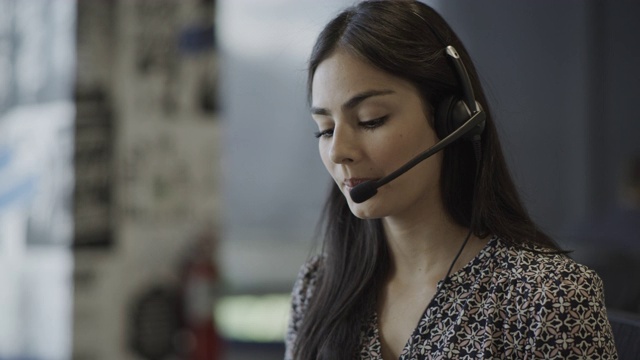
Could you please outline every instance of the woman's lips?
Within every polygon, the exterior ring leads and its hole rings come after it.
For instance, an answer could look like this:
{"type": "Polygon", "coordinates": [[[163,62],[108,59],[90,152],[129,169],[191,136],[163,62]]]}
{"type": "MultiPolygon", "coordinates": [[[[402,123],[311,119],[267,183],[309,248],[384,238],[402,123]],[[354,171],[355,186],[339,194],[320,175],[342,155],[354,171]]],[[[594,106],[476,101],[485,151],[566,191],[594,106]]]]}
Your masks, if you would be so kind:
{"type": "Polygon", "coordinates": [[[348,178],[350,179],[345,179],[343,183],[346,188],[351,189],[358,185],[368,181],[376,180],[372,178],[348,178]]]}

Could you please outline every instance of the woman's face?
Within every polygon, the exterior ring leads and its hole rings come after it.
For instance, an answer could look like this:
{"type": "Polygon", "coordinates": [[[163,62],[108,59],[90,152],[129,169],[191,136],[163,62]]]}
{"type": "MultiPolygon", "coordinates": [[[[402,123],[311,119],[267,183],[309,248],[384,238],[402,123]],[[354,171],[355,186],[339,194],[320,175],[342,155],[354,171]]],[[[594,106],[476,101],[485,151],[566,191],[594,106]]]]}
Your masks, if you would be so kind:
{"type": "Polygon", "coordinates": [[[441,205],[439,185],[441,154],[435,155],[379,189],[377,194],[360,205],[352,201],[349,192],[353,187],[367,180],[379,179],[393,172],[415,156],[436,143],[438,139],[430,124],[425,106],[418,91],[410,82],[381,71],[369,64],[339,49],[320,64],[313,77],[312,90],[312,116],[318,127],[319,150],[323,163],[346,198],[353,214],[360,218],[380,218],[390,216],[417,215],[441,205]]]}

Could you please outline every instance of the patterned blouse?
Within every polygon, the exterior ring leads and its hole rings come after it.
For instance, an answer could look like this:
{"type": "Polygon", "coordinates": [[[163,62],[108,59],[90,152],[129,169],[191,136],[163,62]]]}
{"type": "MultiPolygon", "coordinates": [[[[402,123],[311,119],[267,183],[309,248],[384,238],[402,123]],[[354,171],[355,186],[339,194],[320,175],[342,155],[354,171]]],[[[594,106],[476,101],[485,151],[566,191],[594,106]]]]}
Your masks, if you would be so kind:
{"type": "MultiPolygon", "coordinates": [[[[602,282],[595,272],[563,255],[547,255],[508,246],[498,238],[493,238],[472,261],[445,280],[438,283],[438,291],[426,309],[401,353],[400,360],[439,359],[618,359],[605,308],[602,282]]],[[[286,360],[291,360],[296,336],[314,290],[318,272],[322,266],[322,257],[315,257],[303,266],[294,285],[292,297],[292,311],[286,341],[286,360]]],[[[375,311],[365,324],[361,335],[360,360],[383,360],[375,311]]]]}

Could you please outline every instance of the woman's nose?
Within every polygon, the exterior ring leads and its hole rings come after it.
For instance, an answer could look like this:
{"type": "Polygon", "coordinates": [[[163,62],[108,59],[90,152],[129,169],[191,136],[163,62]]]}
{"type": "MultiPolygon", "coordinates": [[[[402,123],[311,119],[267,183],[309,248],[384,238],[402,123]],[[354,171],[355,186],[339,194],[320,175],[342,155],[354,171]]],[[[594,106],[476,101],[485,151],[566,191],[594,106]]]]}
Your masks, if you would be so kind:
{"type": "Polygon", "coordinates": [[[357,159],[357,145],[351,129],[340,127],[341,128],[335,127],[332,139],[332,143],[330,151],[330,158],[333,163],[340,164],[351,163],[357,159]]]}

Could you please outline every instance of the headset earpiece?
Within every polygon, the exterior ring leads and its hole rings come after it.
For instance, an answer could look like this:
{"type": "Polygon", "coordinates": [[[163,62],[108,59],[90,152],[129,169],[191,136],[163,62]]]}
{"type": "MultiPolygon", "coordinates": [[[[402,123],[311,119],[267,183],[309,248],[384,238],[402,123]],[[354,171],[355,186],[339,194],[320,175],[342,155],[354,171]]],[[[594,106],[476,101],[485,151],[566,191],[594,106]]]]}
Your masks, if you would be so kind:
{"type": "MultiPolygon", "coordinates": [[[[436,133],[440,139],[442,139],[460,127],[472,116],[465,102],[454,95],[443,100],[436,109],[434,122],[436,133]]],[[[478,125],[462,136],[462,138],[470,140],[474,139],[477,136],[482,134],[485,125],[485,121],[481,121],[478,125]]],[[[478,115],[484,117],[484,113],[480,104],[476,100],[476,104],[482,113],[478,115]]]]}
{"type": "Polygon", "coordinates": [[[435,126],[437,135],[442,139],[458,129],[475,115],[481,121],[474,127],[469,129],[462,137],[471,140],[477,140],[484,130],[485,122],[485,114],[479,102],[475,100],[474,94],[471,82],[463,63],[456,49],[452,46],[447,46],[445,50],[448,57],[452,62],[461,87],[463,97],[461,98],[454,96],[447,98],[439,104],[436,110],[435,126]]]}
{"type": "Polygon", "coordinates": [[[434,124],[437,136],[441,139],[445,138],[452,131],[449,120],[449,115],[452,111],[453,106],[456,101],[456,97],[447,97],[436,108],[434,124]]]}

